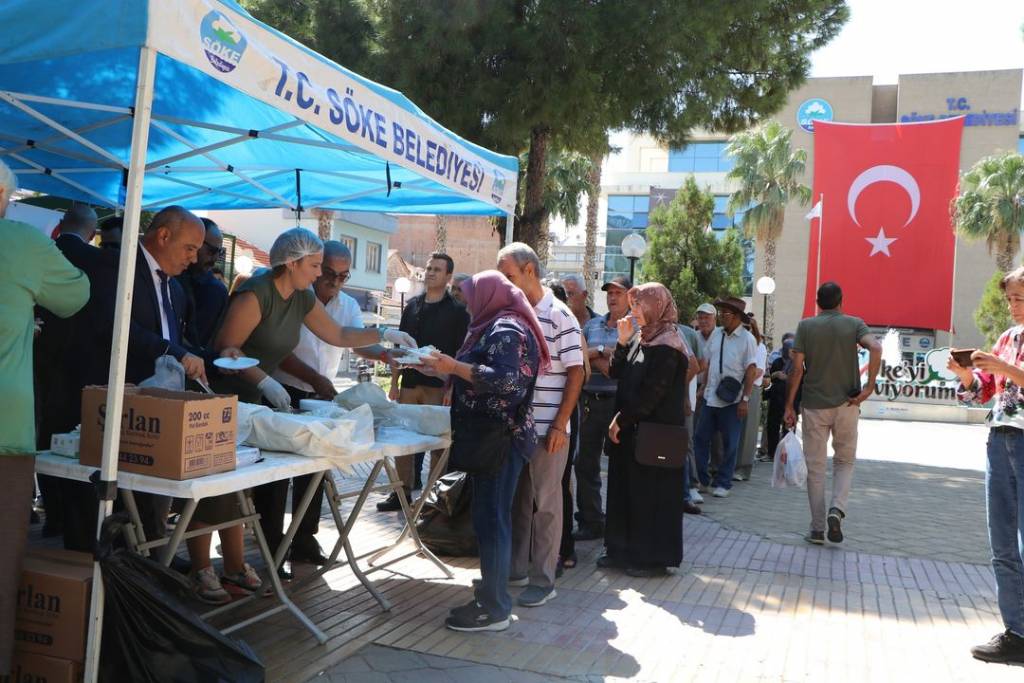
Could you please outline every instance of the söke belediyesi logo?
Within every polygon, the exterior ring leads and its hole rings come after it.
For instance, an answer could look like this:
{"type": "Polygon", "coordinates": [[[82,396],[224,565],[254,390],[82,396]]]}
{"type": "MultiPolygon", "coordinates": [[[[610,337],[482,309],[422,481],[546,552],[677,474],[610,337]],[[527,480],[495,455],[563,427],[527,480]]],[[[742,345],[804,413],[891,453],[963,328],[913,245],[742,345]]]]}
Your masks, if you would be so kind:
{"type": "Polygon", "coordinates": [[[238,65],[247,46],[247,42],[243,34],[220,12],[212,11],[204,17],[201,26],[201,40],[204,51],[211,64],[219,71],[226,73],[233,71],[238,65]]]}

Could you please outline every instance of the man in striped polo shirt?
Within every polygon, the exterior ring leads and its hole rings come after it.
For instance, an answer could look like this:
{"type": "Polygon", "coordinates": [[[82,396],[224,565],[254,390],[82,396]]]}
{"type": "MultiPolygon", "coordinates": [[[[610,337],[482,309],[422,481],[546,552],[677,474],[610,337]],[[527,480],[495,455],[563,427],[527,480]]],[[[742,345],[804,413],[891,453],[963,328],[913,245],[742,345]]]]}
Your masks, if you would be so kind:
{"type": "Polygon", "coordinates": [[[518,604],[528,607],[539,606],[556,597],[555,578],[563,519],[561,480],[566,464],[569,442],[569,420],[577,402],[584,379],[580,325],[570,309],[541,284],[542,268],[536,253],[525,243],[511,243],[499,251],[497,267],[511,282],[521,289],[534,307],[546,338],[551,358],[551,368],[537,379],[532,402],[538,445],[521,475],[513,503],[512,518],[512,563],[509,583],[526,587],[517,600],[518,604]]]}

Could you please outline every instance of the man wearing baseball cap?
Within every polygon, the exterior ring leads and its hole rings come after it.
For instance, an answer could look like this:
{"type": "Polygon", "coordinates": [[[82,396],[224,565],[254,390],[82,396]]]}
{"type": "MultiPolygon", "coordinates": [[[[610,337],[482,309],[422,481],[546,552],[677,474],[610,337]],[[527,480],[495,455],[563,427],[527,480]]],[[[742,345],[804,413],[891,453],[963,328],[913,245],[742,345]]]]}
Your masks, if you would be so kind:
{"type": "Polygon", "coordinates": [[[629,313],[627,293],[633,286],[629,277],[620,274],[600,288],[606,293],[608,312],[605,316],[593,316],[582,329],[592,370],[591,378],[584,386],[579,399],[581,415],[580,446],[575,465],[577,484],[577,514],[578,529],[574,538],[581,541],[603,538],[605,518],[602,506],[601,485],[601,458],[609,426],[615,414],[615,399],[618,381],[610,377],[610,361],[618,340],[617,321],[629,313]]]}
{"type": "Polygon", "coordinates": [[[721,498],[727,497],[732,486],[732,481],[740,435],[741,421],[746,417],[754,380],[757,373],[755,338],[741,324],[747,320],[744,301],[736,297],[724,297],[714,303],[721,316],[722,327],[715,329],[707,343],[707,364],[704,386],[704,404],[694,438],[699,480],[703,486],[709,486],[711,482],[708,471],[711,441],[715,433],[722,434],[723,458],[715,476],[713,496],[721,498]]]}

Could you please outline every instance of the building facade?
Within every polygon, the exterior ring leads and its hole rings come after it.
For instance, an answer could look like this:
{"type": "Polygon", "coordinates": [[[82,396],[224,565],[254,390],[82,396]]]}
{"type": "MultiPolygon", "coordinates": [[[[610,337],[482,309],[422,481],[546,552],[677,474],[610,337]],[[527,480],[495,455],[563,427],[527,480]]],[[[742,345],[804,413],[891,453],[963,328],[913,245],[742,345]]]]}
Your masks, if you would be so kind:
{"type": "MultiPolygon", "coordinates": [[[[806,150],[808,161],[803,182],[811,187],[814,167],[813,134],[797,121],[810,110],[837,122],[860,123],[914,122],[964,114],[966,118],[961,149],[961,171],[965,171],[983,157],[1000,152],[1024,150],[1020,111],[1023,70],[901,75],[895,85],[875,85],[871,77],[813,78],[795,91],[775,118],[793,130],[792,147],[806,150]]],[[[612,144],[619,149],[603,163],[597,260],[602,268],[598,281],[629,271],[629,263],[621,254],[621,241],[627,234],[646,230],[650,209],[675,192],[690,175],[715,195],[715,212],[710,228],[720,235],[730,226],[742,227],[742,213],[730,218],[724,210],[730,193],[737,188],[725,177],[733,164],[724,151],[729,136],[700,131],[685,149],[668,149],[649,137],[626,134],[613,135],[612,144]]],[[[778,241],[774,299],[776,332],[793,331],[803,312],[811,222],[805,217],[810,207],[793,204],[786,210],[782,238],[778,241]]],[[[952,346],[979,346],[984,343],[972,316],[985,286],[995,269],[995,262],[984,243],[961,240],[957,243],[952,346]]],[[[901,342],[908,353],[951,344],[951,335],[945,331],[901,329],[901,342]]],[[[763,296],[751,290],[750,284],[763,274],[762,256],[751,243],[748,247],[747,299],[756,312],[762,310],[763,296]]],[[[583,231],[581,226],[559,226],[567,234],[583,231]]]]}

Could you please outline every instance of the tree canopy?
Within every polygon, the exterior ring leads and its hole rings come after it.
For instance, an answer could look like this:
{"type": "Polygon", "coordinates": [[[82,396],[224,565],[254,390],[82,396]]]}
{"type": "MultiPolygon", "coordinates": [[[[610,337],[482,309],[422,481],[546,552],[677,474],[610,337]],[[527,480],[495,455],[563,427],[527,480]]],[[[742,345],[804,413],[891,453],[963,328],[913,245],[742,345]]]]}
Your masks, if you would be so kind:
{"type": "Polygon", "coordinates": [[[719,239],[710,228],[714,207],[714,195],[699,187],[691,175],[670,204],[658,207],[651,212],[647,231],[648,249],[643,262],[643,276],[645,280],[661,282],[671,291],[679,310],[682,321],[688,321],[699,304],[724,295],[741,296],[743,291],[744,254],[739,230],[729,229],[724,238],[719,239]]]}
{"type": "Polygon", "coordinates": [[[781,108],[789,91],[804,81],[809,69],[808,55],[836,35],[849,15],[844,0],[733,0],[727,3],[698,0],[410,0],[246,0],[256,15],[336,60],[405,93],[429,114],[465,138],[507,154],[531,150],[517,237],[535,245],[548,214],[544,206],[545,156],[549,148],[588,153],[605,145],[607,130],[625,128],[651,133],[667,143],[682,144],[695,126],[731,132],[781,108]]]}

